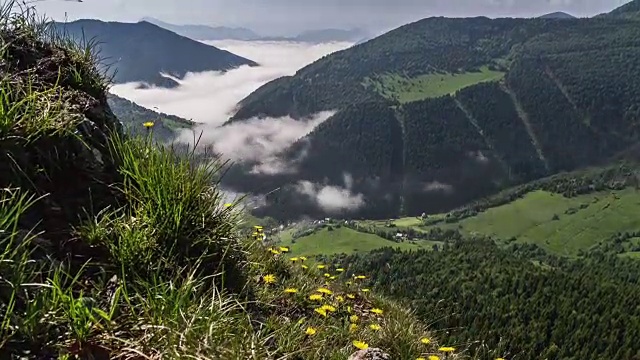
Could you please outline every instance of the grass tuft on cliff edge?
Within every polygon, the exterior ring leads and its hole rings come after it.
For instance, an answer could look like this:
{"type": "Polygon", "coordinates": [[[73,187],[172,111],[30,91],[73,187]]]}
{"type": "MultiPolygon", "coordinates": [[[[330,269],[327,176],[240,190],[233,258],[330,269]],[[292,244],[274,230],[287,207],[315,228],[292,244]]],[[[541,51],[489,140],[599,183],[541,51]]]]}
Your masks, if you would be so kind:
{"type": "Polygon", "coordinates": [[[311,268],[300,258],[289,259],[286,249],[266,249],[255,236],[240,233],[241,210],[224,202],[217,186],[222,165],[195,161],[196,151],[180,155],[171,148],[155,146],[150,137],[127,137],[105,101],[110,80],[98,71],[91,42],[80,46],[54,34],[31,10],[10,1],[0,9],[0,189],[0,357],[109,359],[114,358],[155,359],[345,359],[360,347],[379,347],[397,360],[423,357],[458,358],[460,350],[440,349],[425,327],[414,319],[411,311],[367,292],[366,281],[333,264],[311,268]]]}

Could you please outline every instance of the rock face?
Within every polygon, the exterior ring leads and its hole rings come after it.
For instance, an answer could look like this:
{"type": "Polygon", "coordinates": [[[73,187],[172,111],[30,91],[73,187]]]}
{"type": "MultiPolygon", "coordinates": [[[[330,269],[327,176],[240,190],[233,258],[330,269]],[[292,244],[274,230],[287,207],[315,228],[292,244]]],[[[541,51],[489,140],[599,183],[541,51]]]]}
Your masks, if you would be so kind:
{"type": "Polygon", "coordinates": [[[378,348],[367,348],[369,349],[360,350],[352,354],[347,360],[392,360],[390,355],[378,348]]]}

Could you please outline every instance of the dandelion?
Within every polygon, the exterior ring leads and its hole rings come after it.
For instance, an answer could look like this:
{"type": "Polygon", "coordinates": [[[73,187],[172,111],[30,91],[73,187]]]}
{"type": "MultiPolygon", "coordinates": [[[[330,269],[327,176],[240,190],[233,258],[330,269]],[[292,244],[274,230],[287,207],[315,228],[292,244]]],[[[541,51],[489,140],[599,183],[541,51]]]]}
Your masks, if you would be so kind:
{"type": "Polygon", "coordinates": [[[268,274],[263,276],[263,281],[268,284],[271,284],[276,282],[276,276],[272,274],[268,274]]]}
{"type": "Polygon", "coordinates": [[[378,308],[374,308],[369,311],[375,314],[380,315],[384,314],[383,313],[383,310],[378,308]]]}
{"type": "Polygon", "coordinates": [[[277,255],[281,253],[277,250],[272,248],[268,250],[272,253],[272,254],[277,255]]]}
{"type": "Polygon", "coordinates": [[[348,299],[354,299],[356,298],[354,294],[348,294],[346,295],[348,299]]]}
{"type": "Polygon", "coordinates": [[[364,288],[360,290],[363,292],[368,292],[371,290],[368,288],[364,288]]]}
{"type": "Polygon", "coordinates": [[[149,129],[153,127],[154,127],[155,123],[153,122],[144,122],[143,125],[145,128],[149,129]]]}
{"type": "Polygon", "coordinates": [[[305,331],[305,334],[309,336],[312,336],[316,334],[317,330],[315,328],[311,327],[307,327],[305,331]]]}
{"type": "Polygon", "coordinates": [[[353,311],[351,306],[350,306],[347,307],[347,311],[350,315],[353,311]]]}
{"type": "Polygon", "coordinates": [[[374,331],[377,331],[381,330],[381,326],[377,324],[373,324],[369,325],[369,328],[374,331]]]}
{"type": "Polygon", "coordinates": [[[349,332],[354,332],[356,331],[358,327],[357,324],[353,323],[351,323],[349,327],[349,332]]]}
{"type": "Polygon", "coordinates": [[[320,308],[326,311],[333,312],[337,311],[336,310],[336,308],[334,306],[330,305],[324,305],[320,308]]]}
{"type": "Polygon", "coordinates": [[[327,317],[327,311],[325,309],[321,308],[315,308],[314,311],[319,314],[323,316],[323,317],[327,317]]]}
{"type": "Polygon", "coordinates": [[[439,357],[435,355],[432,355],[428,357],[428,360],[440,360],[440,358],[439,357]]]}
{"type": "Polygon", "coordinates": [[[369,346],[368,344],[362,341],[356,340],[354,340],[353,343],[353,345],[357,348],[361,350],[367,349],[369,346]]]}
{"type": "Polygon", "coordinates": [[[358,322],[359,318],[357,315],[352,315],[349,317],[349,321],[352,323],[354,323],[358,322]]]}
{"type": "Polygon", "coordinates": [[[362,275],[358,275],[353,277],[356,279],[360,279],[358,280],[365,279],[366,279],[366,276],[362,275]]]}
{"type": "Polygon", "coordinates": [[[302,266],[301,264],[301,268],[305,270],[308,269],[308,266],[303,264],[302,266]]]}
{"type": "Polygon", "coordinates": [[[318,266],[317,264],[317,269],[323,269],[327,266],[320,264],[318,266]]]}
{"type": "Polygon", "coordinates": [[[337,268],[336,271],[339,272],[344,272],[344,269],[342,268],[337,268]]]}
{"type": "Polygon", "coordinates": [[[286,253],[290,251],[291,250],[287,247],[279,247],[279,250],[284,253],[286,253]]]}
{"type": "Polygon", "coordinates": [[[304,256],[300,256],[302,257],[299,257],[302,262],[306,261],[308,258],[304,256]]]}
{"type": "Polygon", "coordinates": [[[420,339],[420,342],[423,344],[430,344],[431,342],[432,341],[428,338],[424,337],[420,339]]]}
{"type": "Polygon", "coordinates": [[[316,291],[320,293],[328,295],[332,295],[333,293],[330,289],[324,288],[318,288],[316,291]]]}
{"type": "Polygon", "coordinates": [[[225,203],[224,206],[226,208],[228,208],[232,206],[232,203],[225,203]]]}
{"type": "Polygon", "coordinates": [[[338,295],[336,298],[338,302],[344,302],[345,300],[343,296],[342,295],[338,295]]]}
{"type": "Polygon", "coordinates": [[[284,291],[284,292],[289,294],[293,294],[298,292],[298,290],[294,288],[286,288],[284,291]]]}
{"type": "Polygon", "coordinates": [[[455,350],[455,348],[453,347],[441,347],[440,346],[439,351],[447,353],[454,352],[455,350]]]}
{"type": "Polygon", "coordinates": [[[322,274],[325,276],[323,277],[330,278],[331,276],[331,274],[327,273],[322,274]]]}
{"type": "Polygon", "coordinates": [[[313,294],[309,296],[309,300],[315,301],[319,301],[323,299],[323,295],[319,294],[313,294]]]}
{"type": "Polygon", "coordinates": [[[494,360],[506,360],[503,358],[497,358],[494,360]]]}
{"type": "Polygon", "coordinates": [[[329,278],[330,280],[334,280],[338,277],[334,276],[330,276],[329,278]]]}
{"type": "Polygon", "coordinates": [[[289,259],[290,261],[295,262],[299,261],[299,258],[297,257],[293,257],[289,259]]]}

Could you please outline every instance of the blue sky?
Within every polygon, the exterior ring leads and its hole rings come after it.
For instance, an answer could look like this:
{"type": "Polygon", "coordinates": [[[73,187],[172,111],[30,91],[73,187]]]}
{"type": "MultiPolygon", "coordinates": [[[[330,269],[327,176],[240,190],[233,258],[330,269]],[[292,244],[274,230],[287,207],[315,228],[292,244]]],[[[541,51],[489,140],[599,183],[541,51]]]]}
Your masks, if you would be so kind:
{"type": "Polygon", "coordinates": [[[589,16],[608,11],[629,1],[627,0],[85,0],[78,2],[55,0],[42,0],[35,5],[41,13],[58,20],[64,19],[65,13],[70,20],[81,18],[96,18],[119,21],[136,21],[145,16],[155,17],[168,22],[215,25],[246,26],[264,34],[278,34],[296,32],[307,29],[335,27],[364,27],[383,30],[425,17],[434,16],[448,16],[461,17],[482,15],[491,17],[510,16],[534,16],[555,11],[566,11],[578,16],[589,16]]]}

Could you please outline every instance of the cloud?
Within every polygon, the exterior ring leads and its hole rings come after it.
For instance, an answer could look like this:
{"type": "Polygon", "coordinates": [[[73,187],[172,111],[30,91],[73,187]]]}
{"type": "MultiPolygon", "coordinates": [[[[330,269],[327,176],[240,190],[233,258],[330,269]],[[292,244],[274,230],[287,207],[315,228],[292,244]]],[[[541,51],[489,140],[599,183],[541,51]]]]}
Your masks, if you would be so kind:
{"type": "Polygon", "coordinates": [[[313,45],[309,44],[288,42],[251,42],[226,40],[204,42],[255,61],[262,66],[256,67],[243,66],[223,73],[217,71],[187,74],[184,79],[179,80],[180,86],[172,89],[153,87],[146,89],[137,89],[138,83],[118,84],[111,87],[111,92],[151,109],[155,107],[162,112],[173,114],[217,127],[226,121],[239,101],[268,81],[287,75],[292,75],[299,69],[330,53],[350,47],[351,43],[330,43],[313,45]]]}
{"type": "MultiPolygon", "coordinates": [[[[290,166],[275,156],[294,142],[310,132],[313,128],[332,115],[332,112],[323,112],[315,115],[308,121],[297,121],[289,117],[277,118],[254,119],[221,127],[224,122],[228,120],[238,102],[265,83],[282,76],[292,75],[300,68],[330,53],[349,47],[350,43],[305,44],[301,43],[284,42],[211,41],[207,43],[258,62],[262,66],[256,67],[245,66],[225,72],[190,73],[180,80],[178,88],[170,89],[155,87],[140,89],[137,83],[120,84],[112,87],[111,91],[117,95],[127,98],[145,107],[163,112],[180,116],[203,123],[194,130],[198,136],[202,131],[201,141],[205,144],[213,144],[216,152],[221,154],[224,159],[255,162],[254,172],[270,174],[291,171],[290,166]]],[[[192,142],[194,137],[192,132],[184,132],[179,141],[192,142]]]]}
{"type": "Polygon", "coordinates": [[[296,191],[310,198],[321,208],[328,213],[339,213],[345,211],[350,211],[357,210],[365,204],[364,194],[358,193],[354,193],[350,190],[354,182],[350,174],[344,174],[344,181],[345,187],[315,184],[309,181],[299,181],[296,185],[296,191]]]}
{"type": "Polygon", "coordinates": [[[448,184],[442,183],[438,181],[434,181],[428,183],[424,185],[423,189],[427,192],[442,192],[448,194],[452,193],[454,189],[453,186],[448,184]]]}

